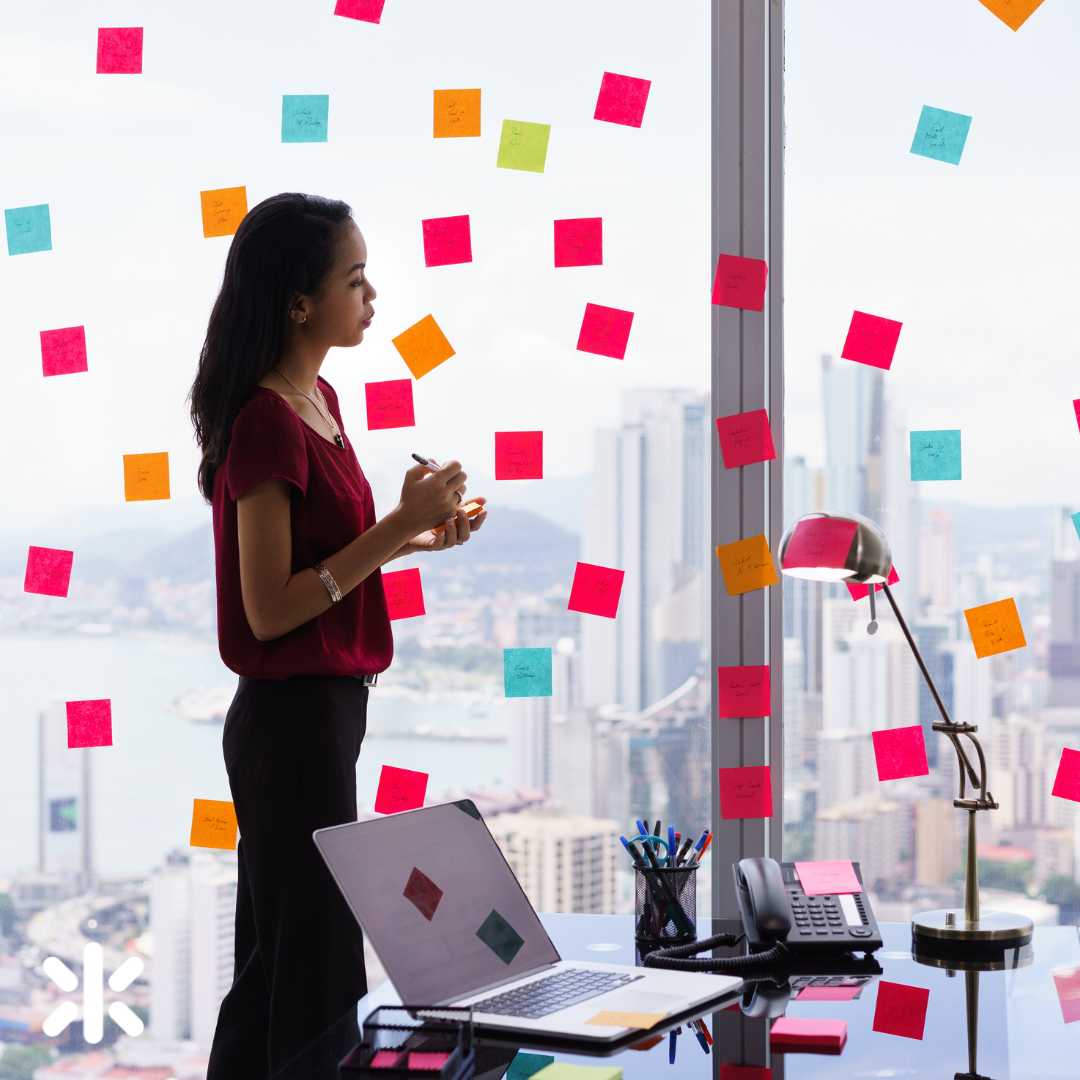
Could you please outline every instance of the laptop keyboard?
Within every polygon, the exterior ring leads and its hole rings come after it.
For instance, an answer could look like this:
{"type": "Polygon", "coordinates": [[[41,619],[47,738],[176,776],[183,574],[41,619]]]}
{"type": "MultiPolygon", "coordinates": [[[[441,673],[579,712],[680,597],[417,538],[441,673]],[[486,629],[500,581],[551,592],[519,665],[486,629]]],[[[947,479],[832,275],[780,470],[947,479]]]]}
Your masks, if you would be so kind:
{"type": "Polygon", "coordinates": [[[584,969],[566,968],[553,975],[525,984],[503,993],[472,1003],[470,1007],[477,1011],[533,1019],[545,1016],[579,1002],[609,991],[641,978],[643,975],[584,969]]]}

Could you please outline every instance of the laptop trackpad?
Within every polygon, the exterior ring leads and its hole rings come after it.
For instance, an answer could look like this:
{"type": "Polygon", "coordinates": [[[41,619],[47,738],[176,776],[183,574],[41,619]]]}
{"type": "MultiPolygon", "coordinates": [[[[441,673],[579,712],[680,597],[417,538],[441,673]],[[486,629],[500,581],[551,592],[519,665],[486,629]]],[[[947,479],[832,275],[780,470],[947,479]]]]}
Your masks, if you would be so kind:
{"type": "Polygon", "coordinates": [[[631,986],[603,996],[603,1010],[642,1013],[657,1013],[665,1015],[685,1007],[686,999],[679,996],[636,990],[631,986]]]}

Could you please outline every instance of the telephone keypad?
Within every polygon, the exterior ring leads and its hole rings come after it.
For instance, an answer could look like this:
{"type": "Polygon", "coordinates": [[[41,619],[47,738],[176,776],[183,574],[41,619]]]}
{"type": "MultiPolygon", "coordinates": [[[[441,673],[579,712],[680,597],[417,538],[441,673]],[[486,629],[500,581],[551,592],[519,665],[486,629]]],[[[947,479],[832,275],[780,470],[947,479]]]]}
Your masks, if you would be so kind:
{"type": "Polygon", "coordinates": [[[847,938],[851,936],[867,936],[872,932],[863,927],[849,927],[845,920],[837,897],[832,895],[807,897],[800,888],[789,887],[789,896],[794,924],[794,930],[799,936],[812,939],[825,938],[847,938]]]}

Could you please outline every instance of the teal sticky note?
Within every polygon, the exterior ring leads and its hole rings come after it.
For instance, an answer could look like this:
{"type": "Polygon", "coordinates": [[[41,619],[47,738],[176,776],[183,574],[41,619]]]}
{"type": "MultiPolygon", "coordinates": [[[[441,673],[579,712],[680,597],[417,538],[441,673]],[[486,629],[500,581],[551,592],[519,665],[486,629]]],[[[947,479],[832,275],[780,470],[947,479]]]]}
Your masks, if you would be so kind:
{"type": "Polygon", "coordinates": [[[971,116],[924,105],[920,116],[910,152],[952,164],[959,164],[972,120],[971,116]]]}
{"type": "Polygon", "coordinates": [[[505,964],[509,965],[523,945],[524,941],[509,922],[498,911],[493,909],[475,933],[505,964]]]}
{"type": "Polygon", "coordinates": [[[552,648],[504,648],[504,689],[506,697],[540,697],[552,695],[552,648]]]}
{"type": "Polygon", "coordinates": [[[327,142],[329,95],[282,95],[282,115],[281,142],[286,143],[327,142]]]}
{"type": "Polygon", "coordinates": [[[48,203],[7,209],[4,210],[8,252],[11,255],[52,250],[50,216],[48,203]]]}
{"type": "Polygon", "coordinates": [[[505,1075],[504,1080],[527,1080],[542,1069],[555,1062],[554,1056],[550,1055],[529,1053],[519,1050],[511,1063],[505,1075]]]}
{"type": "Polygon", "coordinates": [[[497,167],[543,173],[545,166],[550,130],[550,125],[516,120],[503,120],[497,159],[497,167]]]}
{"type": "Polygon", "coordinates": [[[1072,519],[1073,523],[1078,535],[1078,538],[1080,538],[1080,512],[1072,514],[1072,519]]]}
{"type": "Polygon", "coordinates": [[[962,476],[961,459],[961,433],[959,429],[910,431],[910,459],[911,481],[961,480],[962,476]]]}

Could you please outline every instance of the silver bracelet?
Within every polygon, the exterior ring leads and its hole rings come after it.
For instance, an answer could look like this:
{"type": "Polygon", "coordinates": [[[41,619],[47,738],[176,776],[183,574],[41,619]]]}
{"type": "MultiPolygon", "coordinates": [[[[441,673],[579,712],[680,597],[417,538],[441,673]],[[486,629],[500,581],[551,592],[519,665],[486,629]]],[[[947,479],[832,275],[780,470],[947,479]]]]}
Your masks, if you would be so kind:
{"type": "Polygon", "coordinates": [[[342,594],[336,581],[330,571],[324,566],[322,562],[317,562],[313,567],[318,574],[330,597],[332,605],[338,603],[342,598],[342,594]]]}

